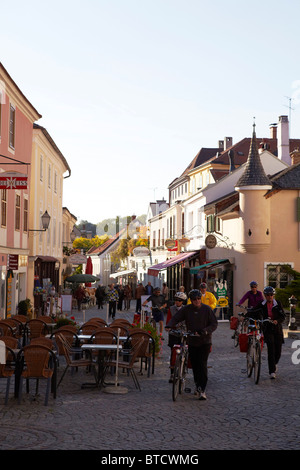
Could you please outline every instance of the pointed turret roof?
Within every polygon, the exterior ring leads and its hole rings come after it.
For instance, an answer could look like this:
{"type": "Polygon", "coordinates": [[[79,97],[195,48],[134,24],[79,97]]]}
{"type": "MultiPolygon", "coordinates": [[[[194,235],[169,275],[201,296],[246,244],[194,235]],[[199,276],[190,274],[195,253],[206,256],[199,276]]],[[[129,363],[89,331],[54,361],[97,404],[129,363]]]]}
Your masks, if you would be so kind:
{"type": "Polygon", "coordinates": [[[267,186],[271,187],[272,185],[264,170],[260,157],[258,153],[255,128],[255,122],[253,125],[253,132],[247,161],[244,173],[240,178],[236,184],[236,188],[240,187],[251,186],[267,186]]]}

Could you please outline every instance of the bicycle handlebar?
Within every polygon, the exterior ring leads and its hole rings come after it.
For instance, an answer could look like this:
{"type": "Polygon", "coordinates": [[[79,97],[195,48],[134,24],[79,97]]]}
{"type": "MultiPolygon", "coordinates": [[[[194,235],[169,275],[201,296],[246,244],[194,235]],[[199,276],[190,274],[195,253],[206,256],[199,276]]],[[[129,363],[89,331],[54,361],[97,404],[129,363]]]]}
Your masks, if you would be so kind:
{"type": "Polygon", "coordinates": [[[185,337],[192,336],[199,336],[205,333],[200,332],[190,332],[192,331],[185,332],[181,330],[170,329],[171,334],[172,333],[179,334],[177,335],[185,337]]]}

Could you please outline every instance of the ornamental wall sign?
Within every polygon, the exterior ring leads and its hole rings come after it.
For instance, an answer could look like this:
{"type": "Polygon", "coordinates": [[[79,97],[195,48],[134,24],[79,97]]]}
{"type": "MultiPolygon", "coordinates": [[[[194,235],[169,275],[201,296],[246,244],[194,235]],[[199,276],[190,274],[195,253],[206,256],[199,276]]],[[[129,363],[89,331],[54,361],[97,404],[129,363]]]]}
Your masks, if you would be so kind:
{"type": "Polygon", "coordinates": [[[216,237],[214,235],[210,234],[206,236],[205,240],[205,244],[207,248],[211,249],[215,247],[217,243],[216,237]]]}

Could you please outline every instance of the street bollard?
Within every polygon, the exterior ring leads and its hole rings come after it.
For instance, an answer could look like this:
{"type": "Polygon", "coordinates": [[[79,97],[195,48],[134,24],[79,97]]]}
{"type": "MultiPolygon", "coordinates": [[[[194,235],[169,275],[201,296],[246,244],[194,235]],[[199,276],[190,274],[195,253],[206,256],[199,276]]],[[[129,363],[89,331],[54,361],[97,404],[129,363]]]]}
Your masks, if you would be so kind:
{"type": "Polygon", "coordinates": [[[289,324],[288,326],[290,330],[297,330],[296,318],[295,317],[297,300],[293,294],[289,299],[290,309],[290,313],[289,324]]]}

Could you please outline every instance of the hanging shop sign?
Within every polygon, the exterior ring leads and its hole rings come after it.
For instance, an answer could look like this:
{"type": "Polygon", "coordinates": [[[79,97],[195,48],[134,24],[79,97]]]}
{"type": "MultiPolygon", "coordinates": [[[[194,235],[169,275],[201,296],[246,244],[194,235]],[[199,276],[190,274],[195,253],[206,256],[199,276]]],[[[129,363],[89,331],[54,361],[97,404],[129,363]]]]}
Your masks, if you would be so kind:
{"type": "Polygon", "coordinates": [[[28,177],[25,175],[20,173],[14,172],[3,172],[5,173],[0,173],[0,189],[27,189],[27,187],[28,177]]]}
{"type": "Polygon", "coordinates": [[[7,269],[10,270],[18,270],[19,260],[19,255],[15,254],[8,254],[7,259],[7,269]]]}
{"type": "Polygon", "coordinates": [[[207,248],[211,249],[215,247],[217,243],[216,237],[214,235],[211,234],[207,235],[207,236],[205,240],[205,244],[207,248]]]}
{"type": "Polygon", "coordinates": [[[149,255],[150,251],[149,250],[147,247],[140,246],[135,248],[134,247],[133,252],[134,256],[138,256],[137,257],[141,256],[145,256],[149,255]]]}
{"type": "Polygon", "coordinates": [[[83,255],[78,253],[78,254],[71,255],[69,258],[69,262],[74,265],[82,264],[86,264],[87,262],[87,256],[83,255]]]}
{"type": "Polygon", "coordinates": [[[180,246],[185,247],[189,245],[190,241],[190,239],[186,237],[184,237],[178,240],[180,245],[180,246]]]}
{"type": "Polygon", "coordinates": [[[165,242],[165,245],[169,252],[170,251],[176,251],[178,247],[178,243],[177,240],[169,239],[168,238],[165,242]]]}

